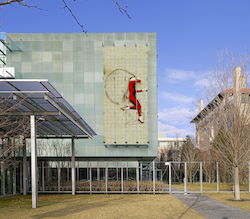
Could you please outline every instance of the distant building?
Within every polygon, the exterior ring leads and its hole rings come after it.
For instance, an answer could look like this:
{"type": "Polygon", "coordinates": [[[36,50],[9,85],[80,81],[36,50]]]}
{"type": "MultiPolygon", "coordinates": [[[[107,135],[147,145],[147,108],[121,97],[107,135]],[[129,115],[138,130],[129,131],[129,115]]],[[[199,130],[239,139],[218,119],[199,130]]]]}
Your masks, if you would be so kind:
{"type": "Polygon", "coordinates": [[[180,152],[183,145],[185,141],[185,138],[167,138],[166,135],[168,133],[164,132],[158,132],[158,157],[160,161],[180,161],[180,156],[181,156],[180,152]]]}
{"type": "MultiPolygon", "coordinates": [[[[233,88],[221,91],[207,106],[203,108],[203,98],[199,102],[199,112],[191,122],[191,123],[195,123],[196,127],[196,147],[203,151],[207,151],[210,147],[210,143],[218,132],[218,129],[222,126],[218,113],[223,113],[228,106],[234,104],[236,97],[242,104],[249,103],[250,97],[250,89],[246,89],[246,79],[241,73],[241,67],[236,67],[233,71],[233,88]]],[[[230,128],[230,123],[224,128],[230,128]]]]}

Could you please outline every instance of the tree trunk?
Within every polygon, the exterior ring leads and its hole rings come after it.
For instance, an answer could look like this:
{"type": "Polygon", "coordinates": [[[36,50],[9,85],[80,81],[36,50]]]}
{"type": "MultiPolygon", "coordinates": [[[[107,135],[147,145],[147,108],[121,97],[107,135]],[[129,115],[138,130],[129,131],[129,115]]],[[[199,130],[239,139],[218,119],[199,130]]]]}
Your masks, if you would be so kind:
{"type": "Polygon", "coordinates": [[[234,169],[234,174],[235,188],[235,200],[240,200],[240,194],[239,179],[239,168],[237,165],[234,169]]]}

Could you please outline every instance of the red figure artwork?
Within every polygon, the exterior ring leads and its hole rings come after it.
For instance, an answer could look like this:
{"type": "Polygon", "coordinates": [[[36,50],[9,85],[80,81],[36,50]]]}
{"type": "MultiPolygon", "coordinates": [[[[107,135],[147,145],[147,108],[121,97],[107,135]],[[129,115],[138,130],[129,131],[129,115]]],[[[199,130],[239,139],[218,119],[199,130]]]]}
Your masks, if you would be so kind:
{"type": "Polygon", "coordinates": [[[137,77],[138,78],[132,77],[129,80],[129,86],[128,84],[129,93],[129,97],[130,101],[135,105],[133,106],[127,106],[121,109],[124,109],[122,110],[133,109],[137,109],[139,118],[137,119],[142,123],[144,123],[141,115],[141,105],[139,101],[137,100],[136,95],[137,92],[142,92],[147,91],[147,88],[140,90],[136,90],[136,83],[140,83],[142,81],[137,77]]]}

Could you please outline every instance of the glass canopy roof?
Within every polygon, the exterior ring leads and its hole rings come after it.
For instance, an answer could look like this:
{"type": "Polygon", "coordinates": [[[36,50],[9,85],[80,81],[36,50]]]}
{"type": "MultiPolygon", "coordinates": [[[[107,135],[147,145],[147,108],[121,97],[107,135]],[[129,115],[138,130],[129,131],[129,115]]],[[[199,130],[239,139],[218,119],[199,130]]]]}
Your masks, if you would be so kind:
{"type": "Polygon", "coordinates": [[[63,138],[63,137],[92,138],[96,134],[91,128],[53,86],[48,80],[28,80],[6,79],[0,79],[0,96],[8,101],[9,108],[13,110],[8,110],[0,115],[1,116],[11,115],[10,119],[14,119],[17,117],[36,115],[39,124],[37,127],[37,133],[38,137],[58,137],[63,138]],[[11,108],[12,106],[16,106],[18,103],[18,107],[11,108]]]}

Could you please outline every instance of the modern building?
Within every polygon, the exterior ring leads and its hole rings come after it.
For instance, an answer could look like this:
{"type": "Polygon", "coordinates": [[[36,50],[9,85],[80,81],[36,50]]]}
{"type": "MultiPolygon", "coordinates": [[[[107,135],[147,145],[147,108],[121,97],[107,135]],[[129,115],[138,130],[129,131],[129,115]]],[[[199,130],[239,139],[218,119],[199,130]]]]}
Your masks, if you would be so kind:
{"type": "MultiPolygon", "coordinates": [[[[134,177],[136,170],[138,176],[139,170],[141,179],[143,167],[157,157],[158,140],[157,109],[157,74],[156,33],[150,33],[31,33],[0,33],[0,40],[0,56],[2,77],[11,80],[34,80],[41,84],[45,79],[65,100],[65,105],[69,104],[72,108],[84,121],[91,130],[97,134],[92,138],[74,138],[76,167],[76,181],[80,183],[84,180],[98,180],[112,178],[129,178],[134,177]]],[[[54,133],[53,139],[46,140],[41,133],[37,137],[38,164],[39,170],[38,190],[41,192],[62,191],[63,182],[71,180],[71,148],[71,140],[63,139],[61,134],[54,133]]],[[[27,139],[27,158],[29,163],[30,149],[30,143],[27,139]]],[[[22,171],[20,171],[20,192],[23,191],[23,186],[22,171]]],[[[26,185],[31,189],[31,184],[29,178],[26,185]]],[[[18,156],[23,157],[22,151],[18,156]]],[[[23,90],[30,90],[27,86],[23,90]]],[[[76,190],[80,191],[79,185],[76,190]]],[[[29,177],[31,174],[28,168],[29,177]]]]}
{"type": "Polygon", "coordinates": [[[160,161],[170,161],[177,162],[181,161],[181,149],[185,141],[185,138],[167,138],[167,133],[165,132],[159,132],[158,135],[158,157],[160,161]]]}

